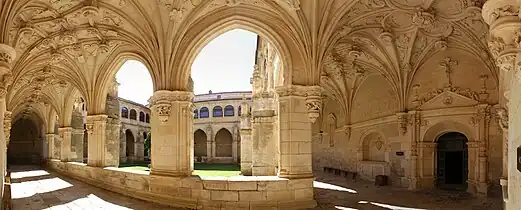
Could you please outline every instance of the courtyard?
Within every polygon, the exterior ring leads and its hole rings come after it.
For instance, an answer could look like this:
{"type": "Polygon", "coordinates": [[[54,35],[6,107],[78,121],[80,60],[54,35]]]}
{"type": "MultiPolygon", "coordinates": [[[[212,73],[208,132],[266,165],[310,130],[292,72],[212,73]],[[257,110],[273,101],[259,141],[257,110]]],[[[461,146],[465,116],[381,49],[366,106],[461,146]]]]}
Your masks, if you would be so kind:
{"type": "MultiPolygon", "coordinates": [[[[499,196],[484,198],[475,197],[465,193],[442,191],[432,191],[428,192],[418,191],[411,191],[390,187],[375,187],[371,182],[346,180],[338,176],[315,171],[317,177],[314,186],[318,205],[315,209],[374,210],[394,209],[399,210],[421,210],[425,209],[434,210],[490,210],[501,209],[501,200],[499,196]]],[[[69,178],[51,171],[34,166],[14,166],[12,174],[12,197],[13,209],[19,210],[56,209],[140,209],[154,210],[179,209],[151,203],[97,188],[81,181],[69,178]]]]}

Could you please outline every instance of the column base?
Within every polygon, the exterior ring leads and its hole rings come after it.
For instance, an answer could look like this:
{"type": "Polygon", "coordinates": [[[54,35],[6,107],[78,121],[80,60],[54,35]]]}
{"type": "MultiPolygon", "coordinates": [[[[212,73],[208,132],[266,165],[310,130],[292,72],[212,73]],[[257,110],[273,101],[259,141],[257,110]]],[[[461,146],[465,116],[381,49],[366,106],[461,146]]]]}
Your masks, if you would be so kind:
{"type": "Polygon", "coordinates": [[[500,184],[502,188],[502,192],[503,200],[506,204],[508,201],[508,180],[506,178],[502,178],[501,180],[500,178],[500,184]]]}
{"type": "Polygon", "coordinates": [[[295,179],[300,178],[312,178],[314,177],[313,173],[301,173],[297,174],[283,173],[279,173],[278,177],[279,176],[281,178],[295,179]]]}
{"type": "Polygon", "coordinates": [[[252,174],[252,164],[250,163],[242,163],[240,164],[241,170],[241,174],[244,176],[251,176],[252,174]]]}
{"type": "Polygon", "coordinates": [[[168,170],[157,169],[151,168],[150,171],[150,175],[160,176],[175,177],[186,177],[191,176],[191,171],[183,171],[185,172],[180,171],[168,170]]]}
{"type": "Polygon", "coordinates": [[[409,180],[409,184],[408,189],[410,190],[414,190],[418,189],[418,180],[415,176],[414,178],[410,178],[409,180]]]}
{"type": "Polygon", "coordinates": [[[252,175],[255,176],[276,176],[277,174],[276,168],[272,166],[252,166],[252,175]]]}

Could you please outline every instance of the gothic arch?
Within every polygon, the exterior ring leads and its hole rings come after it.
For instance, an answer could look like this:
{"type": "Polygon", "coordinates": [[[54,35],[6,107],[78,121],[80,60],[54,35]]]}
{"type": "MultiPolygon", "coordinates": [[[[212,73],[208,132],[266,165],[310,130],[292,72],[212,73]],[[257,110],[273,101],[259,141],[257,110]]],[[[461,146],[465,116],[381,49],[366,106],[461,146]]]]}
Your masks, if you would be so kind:
{"type": "Polygon", "coordinates": [[[223,128],[219,130],[218,131],[215,135],[216,149],[216,154],[215,152],[216,157],[232,157],[233,151],[232,145],[233,141],[233,136],[231,132],[227,129],[223,128]]]}
{"type": "Polygon", "coordinates": [[[197,157],[207,156],[207,134],[201,129],[199,129],[194,132],[194,156],[197,157]]]}
{"type": "Polygon", "coordinates": [[[360,145],[359,146],[362,153],[362,160],[365,161],[375,161],[382,162],[386,161],[385,157],[386,143],[386,139],[384,135],[380,132],[375,130],[371,130],[364,133],[360,141],[360,145]]]}
{"type": "Polygon", "coordinates": [[[290,84],[303,84],[310,83],[309,78],[311,69],[307,69],[302,61],[305,60],[304,49],[292,40],[295,38],[293,32],[287,30],[283,28],[286,24],[275,15],[265,10],[253,9],[245,6],[240,9],[234,8],[220,10],[196,21],[185,35],[184,41],[187,44],[178,49],[186,53],[181,53],[181,70],[174,76],[174,84],[181,85],[175,89],[187,89],[190,72],[190,67],[198,54],[208,43],[220,35],[233,29],[243,29],[257,34],[264,38],[275,47],[283,64],[282,72],[285,85],[290,84]],[[259,17],[271,17],[273,21],[267,21],[259,19],[259,17]],[[291,71],[304,71],[295,74],[291,71]],[[300,79],[297,75],[304,77],[300,79]],[[260,12],[262,14],[253,15],[260,12]],[[209,20],[219,20],[217,21],[207,21],[209,20]]]}
{"type": "Polygon", "coordinates": [[[422,139],[423,142],[436,142],[437,139],[444,134],[454,132],[461,133],[466,136],[469,142],[474,140],[475,139],[474,132],[472,132],[472,129],[465,125],[459,122],[447,120],[448,121],[443,121],[433,125],[426,129],[426,131],[421,139],[422,139]]]}

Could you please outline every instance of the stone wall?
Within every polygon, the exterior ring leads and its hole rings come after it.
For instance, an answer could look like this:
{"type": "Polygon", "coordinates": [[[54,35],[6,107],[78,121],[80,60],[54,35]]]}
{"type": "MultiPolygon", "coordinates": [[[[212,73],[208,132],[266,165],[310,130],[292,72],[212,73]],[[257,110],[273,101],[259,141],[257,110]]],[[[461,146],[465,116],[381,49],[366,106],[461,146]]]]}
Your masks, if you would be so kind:
{"type": "Polygon", "coordinates": [[[184,177],[172,177],[151,175],[147,172],[131,171],[115,168],[102,168],[92,167],[79,163],[69,163],[53,160],[47,163],[49,168],[69,177],[81,180],[92,185],[139,199],[172,206],[195,209],[299,209],[311,208],[317,205],[313,197],[313,178],[299,179],[286,179],[273,176],[267,177],[233,177],[229,178],[213,177],[202,178],[198,176],[184,177]]]}

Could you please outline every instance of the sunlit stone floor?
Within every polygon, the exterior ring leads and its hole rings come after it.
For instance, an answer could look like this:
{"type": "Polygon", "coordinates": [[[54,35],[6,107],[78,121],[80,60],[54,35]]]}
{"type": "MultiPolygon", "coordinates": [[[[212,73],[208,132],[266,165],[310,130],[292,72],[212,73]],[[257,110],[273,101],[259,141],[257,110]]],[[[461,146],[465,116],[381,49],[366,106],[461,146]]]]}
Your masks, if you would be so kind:
{"type": "MultiPolygon", "coordinates": [[[[364,181],[350,181],[338,176],[315,171],[316,178],[315,184],[316,199],[319,205],[316,209],[365,210],[383,210],[387,209],[398,210],[421,210],[425,209],[434,210],[502,210],[502,202],[499,196],[480,199],[460,193],[451,193],[438,191],[422,192],[414,192],[399,188],[385,187],[375,187],[372,183],[364,181]]],[[[27,210],[42,209],[78,210],[83,209],[107,209],[114,210],[125,209],[152,210],[175,209],[131,198],[94,187],[83,182],[65,177],[49,171],[43,170],[33,166],[16,166],[11,168],[13,209],[27,210]]]]}
{"type": "Polygon", "coordinates": [[[321,172],[315,172],[316,180],[314,184],[315,187],[316,199],[319,205],[316,209],[364,210],[383,210],[387,209],[398,210],[422,210],[426,209],[433,210],[502,210],[502,199],[499,194],[485,198],[477,198],[466,193],[441,191],[411,191],[401,188],[394,188],[389,186],[381,187],[376,187],[372,182],[347,180],[342,177],[321,172]]]}
{"type": "Polygon", "coordinates": [[[149,203],[121,195],[97,188],[77,180],[64,177],[54,172],[43,170],[33,166],[14,166],[11,168],[12,186],[12,199],[13,209],[18,210],[38,210],[42,209],[61,210],[103,209],[118,210],[125,209],[152,210],[175,209],[159,205],[149,203]]]}

